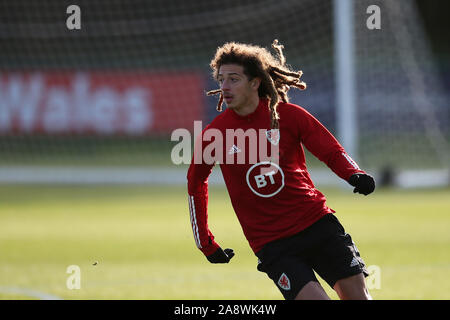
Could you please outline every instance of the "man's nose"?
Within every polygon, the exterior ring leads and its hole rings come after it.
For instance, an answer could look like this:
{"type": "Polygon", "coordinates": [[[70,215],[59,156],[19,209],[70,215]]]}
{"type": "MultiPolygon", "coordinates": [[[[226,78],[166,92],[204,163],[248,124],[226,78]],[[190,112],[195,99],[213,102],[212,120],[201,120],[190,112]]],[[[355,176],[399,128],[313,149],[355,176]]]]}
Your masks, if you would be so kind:
{"type": "Polygon", "coordinates": [[[221,85],[222,92],[223,91],[228,91],[230,90],[229,86],[228,81],[223,81],[221,85]]]}

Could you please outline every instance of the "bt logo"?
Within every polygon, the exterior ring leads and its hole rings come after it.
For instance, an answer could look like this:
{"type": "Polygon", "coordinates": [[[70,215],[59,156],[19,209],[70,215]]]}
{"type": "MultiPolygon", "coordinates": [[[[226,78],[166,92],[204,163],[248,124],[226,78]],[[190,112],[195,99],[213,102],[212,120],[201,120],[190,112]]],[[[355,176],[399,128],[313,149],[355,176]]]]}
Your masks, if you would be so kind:
{"type": "Polygon", "coordinates": [[[246,178],[247,184],[253,193],[261,197],[265,197],[266,198],[274,196],[282,190],[284,186],[284,174],[281,168],[275,163],[267,161],[263,161],[255,164],[247,171],[246,178]]]}

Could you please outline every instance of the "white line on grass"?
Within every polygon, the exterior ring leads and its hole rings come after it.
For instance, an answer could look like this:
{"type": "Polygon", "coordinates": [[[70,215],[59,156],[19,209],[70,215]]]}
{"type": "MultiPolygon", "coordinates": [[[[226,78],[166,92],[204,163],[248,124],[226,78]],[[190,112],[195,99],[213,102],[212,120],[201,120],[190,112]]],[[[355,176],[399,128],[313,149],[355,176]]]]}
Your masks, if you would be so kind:
{"type": "Polygon", "coordinates": [[[0,293],[12,294],[16,294],[23,295],[29,297],[36,298],[42,300],[64,300],[60,297],[41,292],[25,288],[11,287],[0,287],[0,293]]]}

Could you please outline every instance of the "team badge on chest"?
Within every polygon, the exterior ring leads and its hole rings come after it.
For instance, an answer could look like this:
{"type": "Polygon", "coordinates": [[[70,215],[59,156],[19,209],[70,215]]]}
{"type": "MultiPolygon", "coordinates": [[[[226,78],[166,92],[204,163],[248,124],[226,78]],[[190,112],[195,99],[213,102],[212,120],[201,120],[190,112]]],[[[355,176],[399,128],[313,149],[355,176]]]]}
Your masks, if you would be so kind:
{"type": "Polygon", "coordinates": [[[279,129],[271,129],[266,131],[266,136],[269,141],[274,145],[277,145],[279,142],[280,138],[280,134],[279,129]]]}

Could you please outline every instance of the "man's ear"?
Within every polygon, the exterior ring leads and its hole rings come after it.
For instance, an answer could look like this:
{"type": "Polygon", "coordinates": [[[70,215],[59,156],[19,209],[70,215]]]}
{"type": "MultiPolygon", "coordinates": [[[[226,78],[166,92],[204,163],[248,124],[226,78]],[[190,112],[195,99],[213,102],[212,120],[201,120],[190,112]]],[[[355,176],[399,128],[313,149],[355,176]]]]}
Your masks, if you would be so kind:
{"type": "Polygon", "coordinates": [[[256,77],[252,79],[251,82],[251,87],[254,89],[258,90],[259,87],[261,83],[261,79],[257,77],[256,77]]]}

